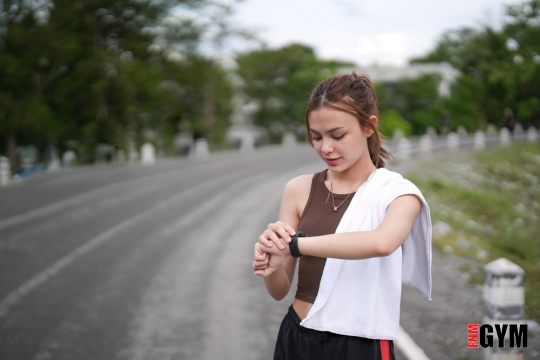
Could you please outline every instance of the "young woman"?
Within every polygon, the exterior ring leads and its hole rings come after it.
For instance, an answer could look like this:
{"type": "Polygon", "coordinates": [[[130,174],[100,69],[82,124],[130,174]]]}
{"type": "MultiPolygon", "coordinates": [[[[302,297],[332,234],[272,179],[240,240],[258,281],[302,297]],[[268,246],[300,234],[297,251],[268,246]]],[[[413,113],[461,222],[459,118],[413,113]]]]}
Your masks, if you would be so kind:
{"type": "Polygon", "coordinates": [[[389,359],[394,359],[393,340],[397,339],[402,281],[411,284],[430,299],[431,293],[431,224],[428,206],[418,188],[398,174],[383,168],[390,155],[381,145],[382,137],[378,130],[378,108],[374,89],[368,77],[354,74],[331,77],[318,85],[312,92],[305,119],[307,140],[329,167],[317,174],[299,176],[286,183],[282,198],[278,221],[268,225],[255,246],[253,267],[256,275],[263,276],[268,293],[277,300],[283,299],[289,292],[299,257],[298,284],[294,301],[281,325],[273,359],[389,359]],[[292,236],[298,231],[305,233],[307,237],[292,236]]]}

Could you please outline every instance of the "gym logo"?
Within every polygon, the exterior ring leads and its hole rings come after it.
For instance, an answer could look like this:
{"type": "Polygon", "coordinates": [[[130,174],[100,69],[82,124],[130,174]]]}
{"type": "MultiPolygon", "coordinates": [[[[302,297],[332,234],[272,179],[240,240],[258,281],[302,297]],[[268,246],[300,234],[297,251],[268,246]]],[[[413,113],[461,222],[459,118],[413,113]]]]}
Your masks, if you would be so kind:
{"type": "Polygon", "coordinates": [[[477,324],[468,324],[468,348],[479,348],[479,346],[485,348],[491,348],[495,347],[502,348],[527,348],[527,324],[485,324],[481,325],[477,324]]]}

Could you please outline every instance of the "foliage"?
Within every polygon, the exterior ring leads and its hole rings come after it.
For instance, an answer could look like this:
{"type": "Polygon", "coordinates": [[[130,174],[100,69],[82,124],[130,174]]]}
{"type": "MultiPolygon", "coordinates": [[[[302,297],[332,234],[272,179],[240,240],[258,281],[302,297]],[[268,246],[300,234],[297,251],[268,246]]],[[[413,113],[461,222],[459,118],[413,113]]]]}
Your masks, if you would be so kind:
{"type": "Polygon", "coordinates": [[[499,124],[504,108],[508,107],[512,108],[517,119],[527,127],[530,124],[540,126],[540,0],[531,0],[518,5],[506,7],[507,18],[500,30],[485,24],[481,29],[464,28],[448,31],[437,44],[436,48],[424,57],[412,60],[412,62],[448,62],[463,73],[452,88],[452,97],[444,101],[443,107],[450,115],[455,125],[461,123],[467,126],[484,127],[489,123],[499,124]]]}
{"type": "Polygon", "coordinates": [[[438,92],[438,85],[441,79],[439,75],[431,74],[427,74],[415,79],[405,79],[395,83],[379,84],[378,87],[381,99],[381,108],[384,109],[387,107],[394,108],[399,112],[412,127],[410,133],[419,134],[425,133],[425,129],[430,125],[439,128],[440,124],[435,122],[442,117],[443,111],[438,92]]]}
{"type": "Polygon", "coordinates": [[[244,82],[244,92],[249,99],[257,104],[259,109],[254,118],[255,124],[268,127],[274,140],[278,140],[283,132],[287,130],[295,132],[304,125],[304,118],[310,93],[317,83],[335,74],[338,69],[352,64],[335,61],[324,61],[317,58],[312,48],[301,44],[293,44],[277,49],[269,49],[265,48],[237,55],[238,73],[244,82]]]}
{"type": "Polygon", "coordinates": [[[204,136],[217,141],[222,137],[230,107],[229,102],[232,90],[225,73],[216,62],[200,54],[199,47],[210,31],[216,39],[226,36],[225,18],[220,19],[221,30],[215,29],[216,23],[210,20],[205,23],[198,14],[222,14],[229,9],[206,0],[185,0],[165,1],[135,0],[112,2],[101,0],[82,1],[62,0],[49,1],[39,0],[5,0],[0,3],[0,144],[10,139],[21,145],[34,144],[43,150],[46,144],[55,143],[62,148],[75,142],[88,151],[87,158],[91,162],[93,145],[106,142],[126,149],[128,136],[134,137],[138,142],[153,140],[161,151],[169,151],[180,120],[189,123],[197,136],[204,136]]]}
{"type": "Polygon", "coordinates": [[[398,110],[394,109],[387,109],[380,114],[379,129],[381,130],[382,134],[388,137],[392,137],[396,129],[400,129],[406,137],[412,135],[412,125],[404,119],[401,115],[398,110]]]}
{"type": "Polygon", "coordinates": [[[425,165],[427,170],[409,177],[422,191],[429,204],[434,225],[434,245],[448,251],[473,257],[483,262],[487,262],[500,257],[505,257],[525,268],[527,315],[540,321],[540,242],[538,238],[540,231],[540,189],[538,185],[540,177],[540,145],[536,144],[518,144],[510,147],[482,152],[471,157],[470,153],[459,156],[455,154],[445,160],[438,159],[425,165]],[[448,224],[452,230],[447,233],[436,231],[442,222],[448,224]]]}

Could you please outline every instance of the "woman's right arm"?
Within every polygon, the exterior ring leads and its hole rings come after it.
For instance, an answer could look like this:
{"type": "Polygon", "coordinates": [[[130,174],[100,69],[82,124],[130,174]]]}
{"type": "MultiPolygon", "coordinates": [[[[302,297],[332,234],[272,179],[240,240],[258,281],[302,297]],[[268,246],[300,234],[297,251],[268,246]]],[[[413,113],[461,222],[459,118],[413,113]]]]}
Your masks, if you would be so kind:
{"type": "MultiPolygon", "coordinates": [[[[290,240],[290,235],[294,235],[300,220],[301,202],[306,203],[309,193],[312,175],[296,177],[288,182],[284,189],[281,202],[279,214],[279,221],[268,225],[268,227],[260,237],[270,240],[280,238],[286,239],[290,240]],[[307,197],[305,196],[306,188],[307,184],[307,197]]],[[[297,259],[292,257],[288,257],[279,269],[264,278],[265,285],[269,294],[276,300],[281,300],[287,295],[291,287],[296,267],[297,259]]],[[[269,266],[272,265],[271,256],[269,266]]]]}

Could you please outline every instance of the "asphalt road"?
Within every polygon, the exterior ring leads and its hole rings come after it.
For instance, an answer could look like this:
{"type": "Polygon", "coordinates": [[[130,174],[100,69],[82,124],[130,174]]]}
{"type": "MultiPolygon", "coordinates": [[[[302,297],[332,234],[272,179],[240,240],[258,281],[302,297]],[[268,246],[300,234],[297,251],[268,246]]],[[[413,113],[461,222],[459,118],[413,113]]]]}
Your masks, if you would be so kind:
{"type": "MultiPolygon", "coordinates": [[[[29,359],[270,359],[279,325],[293,297],[292,293],[281,302],[275,302],[266,292],[261,278],[254,276],[251,268],[253,244],[268,222],[275,221],[283,186],[291,177],[322,170],[325,166],[310,147],[300,146],[292,149],[270,148],[250,153],[224,153],[201,159],[166,160],[151,166],[113,165],[75,168],[40,174],[19,183],[0,188],[0,360],[29,359]]],[[[411,289],[403,291],[402,325],[433,360],[460,358],[465,353],[453,350],[456,344],[446,340],[448,334],[466,335],[467,315],[457,316],[454,306],[464,300],[464,306],[477,305],[477,296],[461,298],[448,282],[435,286],[433,302],[422,299],[411,289]],[[435,332],[442,340],[438,342],[431,338],[435,332]],[[455,293],[454,299],[447,299],[446,293],[455,293]],[[442,323],[452,325],[446,330],[442,323]]],[[[446,270],[434,273],[434,279],[453,278],[450,270],[457,271],[457,262],[436,255],[434,261],[448,262],[446,270]]],[[[399,171],[411,170],[413,164],[390,167],[399,171]]],[[[475,316],[482,310],[471,308],[475,316]]]]}

